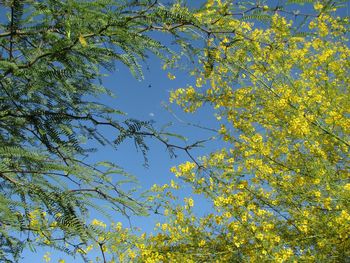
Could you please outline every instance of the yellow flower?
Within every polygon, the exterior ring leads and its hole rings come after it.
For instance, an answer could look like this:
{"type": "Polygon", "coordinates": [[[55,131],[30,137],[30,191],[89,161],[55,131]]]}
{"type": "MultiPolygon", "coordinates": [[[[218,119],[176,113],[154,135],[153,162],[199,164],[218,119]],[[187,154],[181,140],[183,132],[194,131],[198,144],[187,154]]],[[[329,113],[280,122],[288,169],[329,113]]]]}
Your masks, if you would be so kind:
{"type": "Polygon", "coordinates": [[[104,228],[108,227],[107,226],[105,223],[96,219],[92,219],[94,220],[91,222],[92,225],[97,226],[104,228]]]}
{"type": "Polygon", "coordinates": [[[206,241],[204,240],[202,240],[198,243],[199,247],[203,247],[206,243],[206,241]]]}
{"type": "Polygon", "coordinates": [[[323,6],[320,2],[316,2],[314,5],[314,9],[316,10],[320,10],[324,7],[323,6]]]}
{"type": "Polygon", "coordinates": [[[86,46],[88,45],[86,40],[83,35],[81,35],[79,36],[79,40],[80,44],[84,47],[88,47],[86,46]]]}
{"type": "Polygon", "coordinates": [[[43,257],[43,260],[46,262],[50,262],[51,260],[51,253],[50,252],[46,252],[43,257]]]}
{"type": "Polygon", "coordinates": [[[191,198],[185,198],[185,200],[186,204],[190,207],[193,207],[194,205],[194,200],[191,198]]]}
{"type": "Polygon", "coordinates": [[[176,79],[176,76],[172,74],[169,72],[167,75],[170,80],[172,80],[176,79]]]}
{"type": "Polygon", "coordinates": [[[349,191],[350,191],[350,183],[348,183],[344,185],[344,190],[349,191]]]}

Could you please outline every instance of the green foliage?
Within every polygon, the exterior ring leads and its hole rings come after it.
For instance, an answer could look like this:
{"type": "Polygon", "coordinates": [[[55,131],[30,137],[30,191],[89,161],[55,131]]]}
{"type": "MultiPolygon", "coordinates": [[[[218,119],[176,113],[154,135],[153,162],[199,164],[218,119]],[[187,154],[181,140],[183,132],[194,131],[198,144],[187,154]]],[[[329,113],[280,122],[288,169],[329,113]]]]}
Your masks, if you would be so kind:
{"type": "Polygon", "coordinates": [[[120,111],[98,103],[91,99],[101,94],[111,94],[97,83],[102,80],[100,70],[114,71],[117,61],[126,65],[135,77],[142,78],[142,62],[151,53],[166,60],[171,50],[146,34],[150,30],[162,30],[173,24],[187,23],[194,19],[186,9],[170,9],[151,1],[119,1],[109,0],[81,1],[67,0],[31,1],[1,1],[0,7],[7,13],[7,20],[0,23],[0,191],[0,261],[17,261],[25,247],[49,246],[74,255],[94,236],[94,229],[86,223],[91,208],[104,212],[92,201],[97,199],[109,203],[114,210],[124,214],[133,213],[147,214],[147,207],[134,199],[132,191],[121,191],[122,182],[133,182],[132,178],[116,165],[107,162],[96,164],[85,163],[84,158],[96,150],[84,147],[84,141],[94,140],[103,145],[109,144],[116,146],[131,137],[145,156],[148,149],[143,137],[154,135],[151,123],[134,120],[125,120],[120,111]],[[115,130],[116,134],[114,143],[99,131],[103,125],[115,130]]]}

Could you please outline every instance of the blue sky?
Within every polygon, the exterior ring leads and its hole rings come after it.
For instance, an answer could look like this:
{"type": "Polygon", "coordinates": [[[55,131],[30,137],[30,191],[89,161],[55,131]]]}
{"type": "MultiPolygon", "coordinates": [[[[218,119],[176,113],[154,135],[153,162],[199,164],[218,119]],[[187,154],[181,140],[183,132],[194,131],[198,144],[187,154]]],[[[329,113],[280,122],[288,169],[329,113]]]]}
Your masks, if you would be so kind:
{"type": "MultiPolygon", "coordinates": [[[[162,106],[164,103],[169,104],[168,99],[170,90],[180,87],[184,87],[194,81],[186,72],[172,71],[176,76],[176,80],[170,80],[167,76],[168,71],[164,71],[160,60],[152,55],[144,67],[144,80],[140,81],[136,80],[125,66],[119,64],[117,71],[104,78],[104,86],[112,90],[117,98],[100,98],[102,102],[121,110],[126,113],[128,118],[133,118],[141,120],[155,120],[154,127],[159,128],[171,122],[173,123],[167,130],[183,135],[188,138],[188,145],[197,140],[206,139],[214,135],[214,133],[206,131],[186,125],[180,122],[169,112],[162,106]]],[[[179,164],[189,159],[183,152],[177,151],[177,158],[171,158],[164,145],[153,139],[148,139],[147,143],[150,148],[148,155],[148,167],[144,167],[144,160],[141,152],[137,151],[132,140],[127,140],[118,146],[117,152],[109,146],[99,147],[99,151],[90,156],[91,162],[106,160],[113,162],[124,168],[125,171],[137,177],[141,190],[147,190],[154,184],[161,184],[168,183],[175,176],[168,170],[173,166],[179,164]]],[[[218,125],[212,113],[208,109],[202,110],[195,114],[185,114],[175,105],[170,105],[177,117],[186,122],[197,124],[214,128],[218,125]]],[[[146,218],[131,217],[132,226],[141,228],[147,232],[152,231],[155,224],[162,219],[158,216],[152,215],[146,218]]],[[[20,262],[43,262],[42,256],[45,252],[50,250],[44,249],[38,249],[37,253],[33,254],[28,251],[24,255],[24,259],[20,262]]],[[[83,262],[78,258],[74,260],[51,249],[52,262],[57,262],[60,257],[65,258],[67,262],[83,262]]],[[[212,143],[208,143],[206,148],[196,149],[192,151],[195,156],[203,155],[213,150],[217,147],[212,143]]],[[[126,218],[121,215],[115,215],[114,221],[121,221],[125,226],[129,226],[126,218]]],[[[118,135],[112,130],[104,131],[113,137],[118,135]]],[[[91,218],[96,218],[105,219],[100,215],[96,214],[92,214],[91,218]]],[[[186,145],[186,143],[179,140],[173,140],[180,145],[186,145]]],[[[190,193],[190,187],[181,194],[190,193]]]]}

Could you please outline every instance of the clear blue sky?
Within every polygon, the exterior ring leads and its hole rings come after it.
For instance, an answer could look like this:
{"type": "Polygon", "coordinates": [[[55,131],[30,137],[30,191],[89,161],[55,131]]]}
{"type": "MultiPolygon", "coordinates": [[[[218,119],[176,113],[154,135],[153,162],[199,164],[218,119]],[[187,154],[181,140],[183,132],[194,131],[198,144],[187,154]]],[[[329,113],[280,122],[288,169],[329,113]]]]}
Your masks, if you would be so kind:
{"type": "MultiPolygon", "coordinates": [[[[127,117],[143,120],[155,120],[154,126],[159,128],[170,122],[174,123],[167,130],[178,133],[188,138],[188,143],[203,139],[206,139],[215,134],[196,128],[187,126],[181,123],[169,112],[162,105],[162,103],[168,103],[169,91],[173,89],[191,84],[194,80],[190,78],[186,72],[175,71],[176,79],[172,81],[168,79],[167,75],[168,71],[162,70],[162,66],[160,60],[152,56],[147,62],[149,70],[144,64],[144,73],[145,77],[143,81],[139,81],[134,78],[125,66],[119,64],[118,70],[104,79],[104,85],[116,94],[117,98],[100,98],[103,102],[127,113],[127,117]]],[[[147,190],[154,184],[161,184],[168,183],[175,176],[168,170],[173,166],[179,164],[189,158],[182,152],[177,150],[178,158],[170,158],[169,154],[163,144],[153,139],[149,139],[147,142],[150,148],[148,155],[148,168],[145,168],[142,153],[137,151],[132,140],[127,140],[119,146],[117,151],[108,146],[100,147],[98,153],[93,154],[90,158],[92,162],[107,160],[115,163],[121,166],[127,172],[137,177],[142,190],[147,190]]],[[[184,114],[176,105],[172,105],[175,114],[184,121],[214,128],[218,125],[215,121],[213,114],[206,110],[201,110],[196,115],[188,114],[184,114]]],[[[149,218],[131,217],[132,225],[139,227],[148,232],[152,231],[155,224],[160,218],[152,214],[149,218]]],[[[43,262],[42,256],[48,249],[38,249],[36,255],[29,252],[24,254],[24,259],[20,262],[43,262]]],[[[66,262],[82,262],[79,258],[73,260],[66,256],[51,250],[51,254],[52,262],[57,262],[60,257],[66,259],[66,262]]],[[[212,143],[208,143],[206,149],[201,149],[193,150],[194,156],[203,155],[216,148],[212,143]]],[[[121,221],[127,226],[127,220],[122,216],[114,217],[114,221],[121,221]]],[[[178,140],[174,142],[180,145],[187,144],[178,140]]],[[[113,137],[115,131],[105,131],[113,137]]],[[[104,217],[96,215],[98,219],[104,217]]],[[[188,195],[191,191],[188,187],[188,195]]],[[[92,214],[92,219],[96,216],[92,214]]]]}

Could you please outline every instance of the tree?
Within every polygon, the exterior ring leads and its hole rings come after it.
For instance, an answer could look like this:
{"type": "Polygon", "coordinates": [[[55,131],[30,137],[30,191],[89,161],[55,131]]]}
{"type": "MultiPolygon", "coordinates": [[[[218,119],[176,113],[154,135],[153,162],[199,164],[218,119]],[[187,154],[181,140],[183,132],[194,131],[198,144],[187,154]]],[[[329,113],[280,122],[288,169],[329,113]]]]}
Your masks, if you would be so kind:
{"type": "MultiPolygon", "coordinates": [[[[195,14],[202,24],[201,32],[206,32],[207,46],[199,60],[202,70],[193,70],[197,80],[195,85],[175,90],[169,99],[189,112],[194,112],[204,104],[212,106],[216,113],[223,148],[208,155],[172,168],[173,173],[182,181],[192,186],[193,194],[204,195],[212,205],[212,212],[199,217],[192,209],[196,207],[192,197],[187,197],[183,206],[169,199],[163,206],[166,217],[163,223],[158,224],[156,233],[140,239],[131,256],[138,262],[348,262],[350,258],[350,198],[349,154],[350,138],[349,113],[350,103],[349,40],[349,20],[343,14],[340,1],[318,1],[310,4],[294,6],[302,1],[289,1],[294,5],[276,6],[269,2],[257,1],[253,3],[211,0],[195,14]]],[[[156,188],[162,196],[173,196],[178,186],[174,183],[156,188]]]]}
{"type": "MultiPolygon", "coordinates": [[[[95,150],[84,147],[85,140],[94,140],[102,144],[118,145],[126,138],[133,138],[144,154],[148,149],[143,136],[154,136],[166,142],[152,127],[151,123],[124,118],[119,110],[98,103],[93,99],[98,95],[111,93],[101,85],[101,69],[114,70],[116,61],[124,63],[136,77],[142,77],[140,62],[147,58],[147,54],[152,53],[165,60],[172,54],[169,49],[147,35],[150,30],[164,30],[172,24],[192,19],[190,14],[181,13],[150,0],[128,1],[101,0],[91,1],[55,1],[10,0],[1,2],[2,14],[6,13],[8,19],[2,19],[0,26],[0,97],[1,102],[0,125],[0,156],[1,160],[0,177],[1,192],[0,197],[0,261],[9,262],[18,260],[24,247],[33,249],[37,246],[49,246],[73,255],[79,253],[84,257],[83,247],[92,239],[96,238],[97,224],[88,225],[89,209],[101,210],[93,201],[97,199],[109,203],[114,211],[121,213],[146,213],[150,207],[135,200],[131,193],[121,188],[118,178],[127,175],[116,164],[105,162],[94,164],[84,162],[84,158],[95,150]],[[100,132],[100,126],[112,127],[116,133],[114,142],[100,132]]],[[[100,241],[100,249],[105,249],[100,241]]]]}

